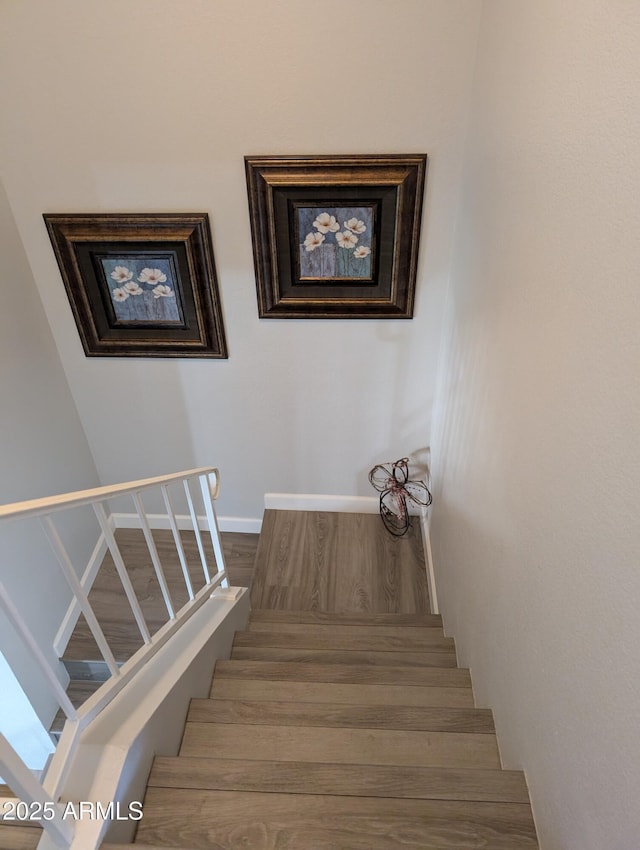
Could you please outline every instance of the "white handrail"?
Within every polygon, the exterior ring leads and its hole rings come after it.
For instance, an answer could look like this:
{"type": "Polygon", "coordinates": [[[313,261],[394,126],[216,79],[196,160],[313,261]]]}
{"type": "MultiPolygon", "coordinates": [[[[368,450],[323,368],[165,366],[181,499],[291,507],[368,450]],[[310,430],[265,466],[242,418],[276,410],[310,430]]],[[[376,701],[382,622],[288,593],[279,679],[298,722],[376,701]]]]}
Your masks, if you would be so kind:
{"type": "MultiPolygon", "coordinates": [[[[73,594],[72,610],[82,611],[112,675],[79,710],[75,709],[29,626],[0,581],[0,610],[4,610],[44,675],[50,691],[71,722],[67,722],[58,747],[42,783],[34,777],[0,732],[0,774],[5,771],[16,791],[27,802],[46,802],[47,806],[58,798],[81,732],[113,699],[131,679],[211,595],[214,589],[228,585],[218,524],[213,503],[219,494],[220,482],[218,468],[204,467],[172,474],[0,506],[0,522],[29,518],[40,518],[43,529],[73,594]],[[105,550],[109,550],[145,644],[120,668],[88,600],[88,589],[80,579],[50,515],[57,512],[92,505],[100,526],[101,536],[85,572],[94,577],[97,569],[92,566],[105,550]],[[153,565],[167,609],[168,619],[152,637],[113,533],[112,520],[105,509],[108,500],[128,494],[132,495],[153,565]],[[154,487],[160,489],[166,508],[189,598],[183,607],[176,611],[139,493],[154,487]],[[194,594],[185,553],[167,486],[182,481],[205,577],[205,586],[194,594]],[[199,480],[209,532],[214,550],[213,573],[208,567],[189,484],[194,478],[199,480]]],[[[55,817],[45,827],[58,845],[68,847],[71,841],[70,825],[59,821],[57,807],[55,817]]],[[[64,629],[68,636],[72,627],[65,624],[64,629]]]]}
{"type": "Polygon", "coordinates": [[[204,467],[177,473],[129,482],[117,485],[112,485],[10,504],[0,505],[0,520],[33,517],[55,512],[66,509],[90,504],[161,485],[201,476],[215,476],[216,482],[212,497],[215,501],[218,495],[220,484],[219,470],[214,467],[204,467]]]}

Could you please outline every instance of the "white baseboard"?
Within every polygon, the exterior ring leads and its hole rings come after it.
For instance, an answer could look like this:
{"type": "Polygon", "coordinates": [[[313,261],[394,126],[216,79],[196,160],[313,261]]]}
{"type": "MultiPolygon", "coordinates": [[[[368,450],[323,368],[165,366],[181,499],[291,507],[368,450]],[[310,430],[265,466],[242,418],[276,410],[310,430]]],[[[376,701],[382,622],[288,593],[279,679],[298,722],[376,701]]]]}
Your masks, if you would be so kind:
{"type": "Polygon", "coordinates": [[[431,610],[432,614],[439,614],[439,609],[433,561],[430,540],[430,535],[428,517],[428,508],[423,508],[421,512],[421,519],[420,521],[424,551],[424,556],[427,573],[427,579],[431,610]]]}
{"type": "MultiPolygon", "coordinates": [[[[264,498],[265,509],[365,513],[379,513],[379,497],[362,497],[331,495],[307,494],[267,493],[264,498]]],[[[411,503],[408,506],[409,513],[414,516],[419,516],[427,576],[427,580],[432,613],[437,614],[439,610],[430,540],[427,509],[411,503]]]]}
{"type": "Polygon", "coordinates": [[[273,493],[266,493],[264,499],[266,509],[315,511],[360,513],[377,513],[379,509],[379,501],[377,497],[364,497],[333,495],[273,493]]]}
{"type": "Polygon", "coordinates": [[[249,533],[260,534],[262,523],[262,518],[227,517],[218,517],[218,521],[219,527],[222,532],[228,532],[249,533]]]}
{"type": "MultiPolygon", "coordinates": [[[[221,532],[260,533],[262,520],[258,519],[238,517],[224,517],[218,516],[218,524],[221,532]]],[[[115,528],[141,528],[140,521],[137,513],[111,513],[115,528]]],[[[168,517],[164,514],[147,514],[147,518],[152,529],[170,529],[168,517]]],[[[192,523],[189,515],[176,515],[176,522],[180,530],[192,530],[192,523]]],[[[198,525],[201,531],[206,531],[208,527],[206,516],[198,516],[198,525]]]]}

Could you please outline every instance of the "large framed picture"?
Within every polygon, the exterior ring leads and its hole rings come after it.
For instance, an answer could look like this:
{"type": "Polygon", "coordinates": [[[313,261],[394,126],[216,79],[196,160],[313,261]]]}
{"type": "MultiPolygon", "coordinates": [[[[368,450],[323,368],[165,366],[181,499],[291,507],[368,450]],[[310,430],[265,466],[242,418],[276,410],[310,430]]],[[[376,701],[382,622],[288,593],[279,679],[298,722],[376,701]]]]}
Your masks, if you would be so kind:
{"type": "Polygon", "coordinates": [[[207,214],[45,214],[44,218],[86,355],[100,356],[224,358],[228,356],[208,218],[207,214]]]}
{"type": "Polygon", "coordinates": [[[412,318],[427,158],[425,154],[401,155],[327,156],[246,156],[245,161],[259,312],[260,318],[412,318]]]}

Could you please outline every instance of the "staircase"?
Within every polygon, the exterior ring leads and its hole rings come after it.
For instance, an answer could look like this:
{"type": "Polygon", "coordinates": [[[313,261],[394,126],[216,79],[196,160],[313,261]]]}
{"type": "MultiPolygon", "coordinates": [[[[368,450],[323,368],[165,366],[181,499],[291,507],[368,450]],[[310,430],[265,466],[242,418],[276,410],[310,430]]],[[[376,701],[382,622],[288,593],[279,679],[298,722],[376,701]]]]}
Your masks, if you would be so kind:
{"type": "Polygon", "coordinates": [[[236,634],[231,660],[217,663],[209,699],[192,700],[179,756],[155,758],[136,841],[143,845],[214,850],[417,850],[430,849],[532,850],[538,845],[523,773],[502,770],[491,712],[474,708],[469,672],[457,667],[453,640],[444,637],[440,617],[426,614],[337,614],[254,609],[247,631],[236,634]]]}
{"type": "MultiPolygon", "coordinates": [[[[117,604],[117,595],[120,591],[119,579],[111,556],[107,552],[89,597],[112,648],[116,662],[121,667],[143,644],[134,619],[126,604],[117,604]]],[[[108,666],[101,658],[100,652],[85,620],[81,614],[62,659],[70,678],[67,693],[74,707],[79,708],[110,676],[108,666]]],[[[139,529],[119,529],[115,536],[121,551],[126,554],[130,577],[151,633],[155,634],[166,621],[166,612],[160,588],[151,568],[143,535],[139,529]]],[[[230,583],[236,586],[249,586],[259,535],[225,532],[220,535],[230,583]]],[[[164,530],[154,530],[153,534],[157,552],[162,562],[167,583],[173,599],[179,606],[185,604],[188,598],[178,556],[171,532],[164,530]]],[[[196,539],[192,531],[182,530],[181,536],[182,545],[189,564],[197,564],[199,556],[196,539]]],[[[59,710],[48,730],[56,742],[60,737],[67,717],[59,710]]],[[[192,567],[189,574],[195,591],[203,586],[202,574],[192,567]]],[[[210,540],[205,537],[203,547],[209,563],[213,563],[215,557],[210,540]]]]}
{"type": "MultiPolygon", "coordinates": [[[[535,850],[538,846],[524,775],[502,769],[491,711],[475,708],[469,671],[458,667],[453,639],[444,636],[440,616],[430,614],[421,539],[415,528],[404,538],[390,538],[375,515],[266,510],[255,560],[251,594],[253,610],[246,631],[236,633],[230,660],[218,661],[208,699],[192,699],[178,757],[156,756],[150,776],[133,850],[419,850],[535,850]]],[[[105,621],[118,663],[132,656],[140,639],[134,623],[126,622],[121,606],[114,605],[108,568],[92,589],[92,603],[105,621]]],[[[104,662],[84,661],[99,657],[81,620],[65,655],[73,682],[69,696],[81,702],[104,675],[104,662]]],[[[30,850],[38,845],[41,829],[6,825],[0,827],[0,850],[30,850]]],[[[145,554],[131,576],[152,621],[162,596],[148,584],[145,554]]],[[[238,542],[238,564],[252,561],[255,544],[238,542]]],[[[101,850],[125,850],[125,845],[103,844],[101,850]]]]}

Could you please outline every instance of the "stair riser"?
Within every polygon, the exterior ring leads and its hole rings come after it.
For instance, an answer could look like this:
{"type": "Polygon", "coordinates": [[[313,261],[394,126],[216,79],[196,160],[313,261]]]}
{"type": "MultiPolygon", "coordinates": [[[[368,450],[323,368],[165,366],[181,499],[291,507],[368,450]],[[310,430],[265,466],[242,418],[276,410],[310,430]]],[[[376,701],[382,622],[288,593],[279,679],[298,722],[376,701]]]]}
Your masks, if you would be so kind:
{"type": "Polygon", "coordinates": [[[254,622],[250,621],[247,628],[246,633],[252,634],[300,637],[299,636],[323,638],[327,636],[333,639],[345,638],[349,639],[356,638],[389,638],[413,640],[422,644],[430,640],[444,637],[443,627],[417,627],[400,625],[378,626],[349,625],[337,624],[315,624],[254,622]]]}
{"type": "Polygon", "coordinates": [[[277,623],[331,625],[362,625],[367,626],[390,625],[396,626],[403,625],[430,628],[442,628],[442,616],[429,614],[371,613],[360,614],[354,613],[331,613],[319,611],[299,611],[264,609],[253,609],[250,618],[250,628],[259,623],[277,623]]]}
{"type": "Polygon", "coordinates": [[[419,634],[410,636],[400,635],[332,634],[330,629],[322,633],[313,632],[307,633],[297,631],[280,633],[269,631],[237,632],[234,641],[234,647],[281,647],[295,649],[306,649],[340,651],[422,651],[435,652],[439,651],[455,653],[454,640],[445,637],[439,629],[425,630],[419,634]]]}
{"type": "Polygon", "coordinates": [[[445,708],[417,708],[406,706],[387,706],[381,707],[362,705],[344,706],[321,703],[314,704],[258,701],[193,699],[187,718],[187,722],[265,725],[286,725],[306,727],[318,727],[431,731],[486,733],[494,734],[495,730],[491,711],[486,710],[445,708]]]}
{"type": "MultiPolygon", "coordinates": [[[[71,680],[97,682],[101,683],[106,681],[111,677],[111,673],[105,661],[91,660],[77,660],[63,659],[63,663],[68,673],[71,680]]],[[[118,666],[121,666],[121,661],[118,666]]]]}
{"type": "Polygon", "coordinates": [[[258,679],[278,681],[313,682],[320,683],[371,684],[404,686],[459,687],[469,688],[471,684],[469,671],[461,668],[449,668],[403,667],[399,665],[390,667],[356,664],[311,664],[291,662],[274,662],[263,660],[246,660],[218,661],[215,670],[215,678],[258,679]]]}
{"type": "Polygon", "coordinates": [[[301,649],[278,647],[250,647],[234,646],[230,659],[239,660],[265,660],[300,663],[318,664],[392,666],[409,667],[433,667],[456,668],[457,662],[455,654],[447,652],[395,652],[373,651],[344,651],[301,649]]]}
{"type": "Polygon", "coordinates": [[[42,830],[39,828],[26,828],[23,826],[4,824],[0,823],[0,846],[1,850],[37,850],[38,845],[42,835],[42,830]]]}
{"type": "Polygon", "coordinates": [[[381,764],[440,767],[456,767],[497,769],[500,765],[495,735],[480,734],[363,729],[323,728],[321,735],[315,727],[260,726],[207,723],[187,723],[179,755],[207,758],[215,757],[283,761],[309,761],[322,763],[381,764]]]}
{"type": "Polygon", "coordinates": [[[313,794],[415,799],[461,800],[481,802],[503,802],[528,803],[528,793],[523,773],[515,771],[382,766],[372,765],[319,764],[299,762],[245,761],[237,759],[165,758],[155,758],[149,781],[149,787],[171,787],[204,790],[229,790],[272,793],[313,794]]]}
{"type": "Polygon", "coordinates": [[[491,850],[533,850],[538,847],[529,805],[507,804],[314,796],[208,791],[150,788],[147,795],[145,819],[141,823],[138,833],[139,840],[212,850],[212,848],[266,850],[285,847],[289,850],[396,850],[424,850],[428,848],[454,848],[468,850],[484,847],[491,850]]]}
{"type": "Polygon", "coordinates": [[[389,685],[356,685],[325,683],[236,680],[219,677],[214,680],[210,695],[211,699],[234,699],[301,702],[310,703],[328,702],[345,705],[356,704],[387,706],[406,706],[474,708],[472,688],[405,687],[389,685]]]}

